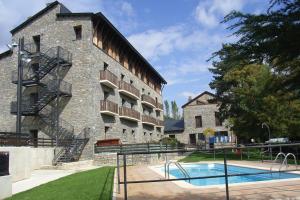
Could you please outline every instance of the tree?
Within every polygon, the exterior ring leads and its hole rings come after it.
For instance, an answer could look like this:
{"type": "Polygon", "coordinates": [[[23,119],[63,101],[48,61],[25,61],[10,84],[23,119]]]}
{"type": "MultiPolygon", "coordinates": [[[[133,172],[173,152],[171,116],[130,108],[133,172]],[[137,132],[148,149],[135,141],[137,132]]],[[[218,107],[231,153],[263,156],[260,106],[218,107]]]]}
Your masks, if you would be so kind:
{"type": "Polygon", "coordinates": [[[171,118],[170,117],[170,108],[169,103],[166,99],[164,102],[165,108],[165,116],[163,116],[167,119],[171,118]]]}
{"type": "Polygon", "coordinates": [[[300,60],[300,26],[299,22],[300,10],[300,0],[273,0],[267,13],[258,15],[244,14],[240,12],[234,11],[225,17],[223,23],[234,23],[228,27],[231,30],[236,30],[233,34],[239,37],[237,42],[229,44],[224,44],[220,50],[214,53],[211,59],[213,62],[213,66],[210,70],[213,74],[213,79],[209,86],[216,91],[217,99],[222,103],[220,107],[221,119],[230,119],[233,129],[237,135],[246,140],[253,138],[257,138],[263,141],[267,138],[267,134],[261,131],[261,123],[264,122],[270,124],[272,137],[281,136],[288,136],[292,139],[299,139],[300,136],[298,131],[300,127],[300,60]]]}
{"type": "Polygon", "coordinates": [[[236,58],[239,60],[243,58],[252,62],[253,63],[267,63],[276,73],[282,77],[281,81],[284,87],[297,92],[299,98],[300,92],[300,30],[299,18],[300,16],[300,0],[271,0],[269,8],[267,12],[259,15],[251,14],[245,14],[237,11],[233,11],[225,17],[223,23],[233,23],[227,28],[234,31],[233,35],[239,36],[239,40],[231,46],[236,50],[236,58]]]}
{"type": "Polygon", "coordinates": [[[173,101],[171,101],[172,114],[172,118],[177,120],[181,118],[180,114],[179,113],[179,109],[175,100],[173,101]]]}

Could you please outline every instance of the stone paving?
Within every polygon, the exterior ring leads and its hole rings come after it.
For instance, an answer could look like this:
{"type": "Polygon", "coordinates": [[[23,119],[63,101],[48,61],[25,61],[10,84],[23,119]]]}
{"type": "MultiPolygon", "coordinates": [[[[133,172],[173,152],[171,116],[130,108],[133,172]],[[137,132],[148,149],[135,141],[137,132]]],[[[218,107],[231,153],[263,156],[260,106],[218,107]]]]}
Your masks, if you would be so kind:
{"type": "MultiPolygon", "coordinates": [[[[131,200],[168,200],[180,200],[185,199],[192,200],[196,199],[213,200],[225,199],[225,187],[217,187],[197,189],[189,189],[183,188],[172,182],[159,182],[156,183],[128,184],[128,199],[131,200]]],[[[273,199],[279,200],[283,199],[294,200],[300,200],[300,180],[289,180],[291,181],[286,181],[270,183],[263,183],[249,184],[241,186],[230,186],[229,189],[230,199],[239,200],[260,200],[273,199]]],[[[164,178],[146,166],[129,166],[127,172],[129,180],[163,179],[164,178]]],[[[228,164],[254,165],[260,167],[270,168],[270,164],[257,162],[235,161],[228,164]]],[[[124,193],[123,192],[123,185],[121,185],[120,194],[116,194],[117,200],[123,200],[124,193]]],[[[121,180],[123,180],[122,173],[122,168],[121,171],[121,180]]]]}

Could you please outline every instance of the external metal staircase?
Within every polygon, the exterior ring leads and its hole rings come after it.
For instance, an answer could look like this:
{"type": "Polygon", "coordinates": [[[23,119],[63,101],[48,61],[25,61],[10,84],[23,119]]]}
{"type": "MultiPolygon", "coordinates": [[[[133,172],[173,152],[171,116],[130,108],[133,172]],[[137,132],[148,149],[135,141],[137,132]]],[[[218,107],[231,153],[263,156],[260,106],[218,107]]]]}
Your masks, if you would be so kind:
{"type": "MultiPolygon", "coordinates": [[[[72,54],[68,51],[59,46],[48,48],[46,51],[45,48],[32,43],[23,45],[21,54],[25,56],[26,59],[20,59],[23,67],[23,75],[20,82],[25,89],[22,94],[21,107],[21,116],[34,116],[40,121],[41,125],[44,125],[50,129],[48,136],[56,140],[56,144],[55,155],[53,160],[53,164],[57,164],[63,162],[69,162],[78,160],[84,147],[88,140],[88,137],[81,138],[82,134],[74,136],[74,127],[69,123],[59,117],[59,103],[60,97],[72,97],[72,86],[70,83],[63,81],[63,76],[60,74],[72,66],[72,54]],[[26,89],[32,91],[31,87],[35,87],[35,93],[25,93],[26,89]],[[56,103],[52,103],[55,99],[56,103]],[[52,109],[48,109],[49,106],[52,109]]],[[[17,114],[17,102],[11,102],[11,114],[17,114]]],[[[18,74],[15,70],[12,74],[12,83],[18,84],[18,74]]]]}

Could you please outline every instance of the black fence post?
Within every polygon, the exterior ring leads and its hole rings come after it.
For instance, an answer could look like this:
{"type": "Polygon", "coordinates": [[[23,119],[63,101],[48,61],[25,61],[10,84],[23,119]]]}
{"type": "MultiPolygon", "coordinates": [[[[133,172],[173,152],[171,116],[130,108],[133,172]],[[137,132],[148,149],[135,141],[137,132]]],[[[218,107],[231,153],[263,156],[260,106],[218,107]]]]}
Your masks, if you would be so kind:
{"type": "Polygon", "coordinates": [[[224,149],[224,168],[225,178],[226,192],[226,200],[229,200],[229,194],[228,181],[228,177],[227,164],[227,160],[226,149],[224,149]]]}
{"type": "Polygon", "coordinates": [[[124,200],[127,200],[127,178],[126,163],[126,154],[123,154],[123,165],[124,179],[124,200]]]}
{"type": "Polygon", "coordinates": [[[119,155],[117,152],[117,172],[118,186],[118,193],[120,193],[120,168],[119,159],[119,155]]]}

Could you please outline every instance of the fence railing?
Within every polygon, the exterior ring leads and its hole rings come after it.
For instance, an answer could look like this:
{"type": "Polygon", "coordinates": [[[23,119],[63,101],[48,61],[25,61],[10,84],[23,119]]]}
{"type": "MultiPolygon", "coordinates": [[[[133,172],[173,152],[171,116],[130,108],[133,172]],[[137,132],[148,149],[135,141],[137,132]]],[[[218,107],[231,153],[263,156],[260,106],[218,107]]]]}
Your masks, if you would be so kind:
{"type": "Polygon", "coordinates": [[[118,104],[115,103],[108,100],[100,100],[100,111],[108,111],[118,114],[118,104]]]}
{"type": "Polygon", "coordinates": [[[166,144],[152,143],[139,143],[135,144],[123,144],[117,145],[103,146],[99,146],[95,145],[95,153],[121,153],[140,152],[154,152],[166,150],[176,150],[180,149],[184,150],[185,147],[182,145],[177,144],[175,145],[166,144]]]}
{"type": "Polygon", "coordinates": [[[146,102],[154,106],[156,106],[156,101],[151,97],[149,95],[143,94],[142,97],[142,101],[146,102]]]}
{"type": "Polygon", "coordinates": [[[100,80],[105,80],[109,81],[115,85],[117,86],[118,84],[118,77],[114,74],[108,70],[101,70],[100,73],[100,80]]]}
{"type": "Polygon", "coordinates": [[[155,118],[147,115],[142,115],[142,122],[145,123],[149,123],[155,125],[156,125],[157,121],[155,118]]]}
{"type": "Polygon", "coordinates": [[[133,109],[125,107],[119,107],[119,115],[122,116],[126,116],[132,118],[136,118],[134,119],[140,120],[140,113],[137,111],[133,109]]]}
{"type": "Polygon", "coordinates": [[[140,92],[137,88],[130,84],[124,81],[119,81],[119,88],[120,90],[124,90],[128,92],[133,94],[139,98],[140,96],[140,92]]]}

